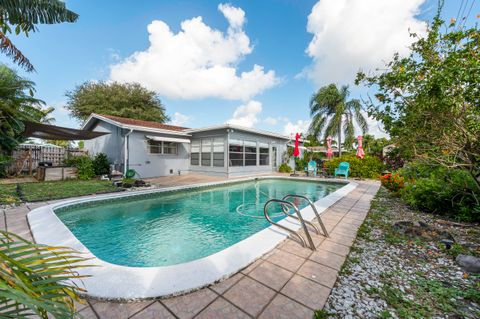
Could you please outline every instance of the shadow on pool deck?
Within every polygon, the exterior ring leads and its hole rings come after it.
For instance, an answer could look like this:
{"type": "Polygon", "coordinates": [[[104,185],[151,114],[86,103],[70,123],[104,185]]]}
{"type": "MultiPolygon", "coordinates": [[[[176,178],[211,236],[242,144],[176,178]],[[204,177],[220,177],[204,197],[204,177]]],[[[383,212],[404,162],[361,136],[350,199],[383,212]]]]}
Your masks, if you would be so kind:
{"type": "MultiPolygon", "coordinates": [[[[330,234],[329,238],[311,233],[317,250],[315,252],[302,247],[295,241],[288,239],[283,242],[275,249],[236,274],[221,282],[188,294],[171,298],[125,303],[120,303],[89,300],[84,304],[77,304],[78,314],[85,318],[136,318],[281,318],[312,318],[314,310],[323,308],[337,277],[338,272],[343,264],[355,239],[358,229],[368,213],[370,202],[380,187],[378,181],[355,181],[360,185],[346,196],[330,207],[322,214],[322,218],[330,234]]],[[[16,233],[30,240],[32,237],[26,219],[28,211],[48,203],[24,204],[16,208],[1,211],[0,220],[0,228],[16,233]]],[[[148,180],[158,187],[166,187],[225,180],[225,178],[189,174],[148,180]]]]}

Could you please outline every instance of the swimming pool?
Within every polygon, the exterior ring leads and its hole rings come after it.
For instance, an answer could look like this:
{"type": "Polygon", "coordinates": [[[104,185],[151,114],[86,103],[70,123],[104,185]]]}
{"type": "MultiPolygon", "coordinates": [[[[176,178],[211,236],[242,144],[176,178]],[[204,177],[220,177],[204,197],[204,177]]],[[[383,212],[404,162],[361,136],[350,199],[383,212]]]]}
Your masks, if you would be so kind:
{"type": "MultiPolygon", "coordinates": [[[[27,216],[31,231],[36,242],[41,244],[70,247],[83,253],[92,267],[80,268],[79,274],[87,277],[74,282],[87,290],[87,296],[113,300],[127,300],[169,296],[187,292],[200,288],[232,275],[273,249],[287,237],[288,233],[278,227],[269,225],[262,216],[263,202],[272,197],[280,198],[287,193],[296,193],[306,195],[314,200],[317,211],[321,213],[330,206],[356,188],[357,184],[353,182],[283,177],[262,177],[150,190],[108,194],[68,200],[40,207],[29,212],[27,216]]],[[[299,222],[288,217],[279,221],[280,225],[296,230],[300,229],[299,222]]],[[[312,220],[315,216],[310,206],[301,209],[304,220],[312,220]]]]}
{"type": "MultiPolygon", "coordinates": [[[[271,179],[263,179],[194,190],[183,190],[166,194],[157,194],[147,197],[133,197],[95,203],[89,205],[69,206],[55,210],[58,217],[70,230],[94,255],[103,260],[117,265],[147,267],[174,265],[205,257],[220,251],[270,226],[263,216],[263,206],[269,199],[276,198],[280,199],[287,194],[298,194],[306,196],[314,202],[343,186],[345,184],[271,179]]],[[[277,207],[271,210],[276,221],[285,217],[277,207]]],[[[299,206],[303,208],[307,203],[298,202],[299,206]]]]}

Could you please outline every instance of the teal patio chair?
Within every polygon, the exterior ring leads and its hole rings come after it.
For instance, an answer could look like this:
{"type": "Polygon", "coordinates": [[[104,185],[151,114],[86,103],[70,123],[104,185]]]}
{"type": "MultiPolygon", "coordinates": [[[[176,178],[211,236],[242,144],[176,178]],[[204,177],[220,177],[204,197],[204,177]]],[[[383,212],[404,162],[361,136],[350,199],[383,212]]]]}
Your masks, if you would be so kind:
{"type": "Polygon", "coordinates": [[[305,167],[305,171],[309,177],[311,173],[312,174],[316,177],[317,175],[317,164],[314,160],[310,160],[308,164],[306,168],[305,167]]]}
{"type": "Polygon", "coordinates": [[[348,179],[349,169],[349,163],[347,162],[341,162],[338,168],[335,168],[334,176],[337,177],[337,175],[341,175],[345,176],[345,179],[348,179]]]}

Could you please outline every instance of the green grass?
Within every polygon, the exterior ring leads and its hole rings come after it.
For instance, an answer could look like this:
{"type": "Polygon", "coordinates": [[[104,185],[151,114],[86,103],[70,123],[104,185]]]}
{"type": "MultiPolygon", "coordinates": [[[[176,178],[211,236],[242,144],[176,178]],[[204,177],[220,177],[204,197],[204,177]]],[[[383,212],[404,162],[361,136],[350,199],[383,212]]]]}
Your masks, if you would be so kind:
{"type": "Polygon", "coordinates": [[[87,181],[75,180],[69,181],[44,182],[34,183],[30,183],[20,184],[21,191],[23,195],[23,199],[28,202],[41,201],[73,197],[82,196],[97,193],[101,193],[112,192],[116,190],[116,188],[110,181],[90,180],[87,181]]]}
{"type": "Polygon", "coordinates": [[[16,184],[0,184],[0,205],[11,204],[18,203],[20,200],[17,193],[16,188],[16,184]]]}

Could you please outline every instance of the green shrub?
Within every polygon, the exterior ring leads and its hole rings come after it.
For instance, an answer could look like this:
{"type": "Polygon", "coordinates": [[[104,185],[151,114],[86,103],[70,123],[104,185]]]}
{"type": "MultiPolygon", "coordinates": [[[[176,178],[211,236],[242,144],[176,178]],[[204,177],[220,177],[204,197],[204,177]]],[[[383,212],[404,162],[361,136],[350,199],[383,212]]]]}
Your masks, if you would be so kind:
{"type": "Polygon", "coordinates": [[[292,171],[291,167],[288,164],[284,163],[282,164],[281,164],[279,168],[279,172],[284,173],[291,173],[292,171]]]}
{"type": "Polygon", "coordinates": [[[399,170],[400,174],[404,176],[406,181],[405,186],[400,192],[402,199],[411,206],[426,211],[439,214],[449,215],[459,220],[468,221],[480,221],[480,194],[473,179],[469,173],[460,169],[450,169],[445,167],[429,165],[421,162],[416,161],[408,164],[403,168],[399,170]]]}
{"type": "Polygon", "coordinates": [[[93,162],[93,168],[96,176],[108,174],[110,173],[110,167],[108,159],[106,154],[104,153],[99,153],[94,157],[93,162]]]}
{"type": "Polygon", "coordinates": [[[80,155],[82,156],[77,156],[69,158],[65,161],[65,165],[70,166],[76,167],[78,170],[78,178],[81,180],[89,180],[96,175],[95,174],[95,173],[92,159],[89,156],[85,155],[80,155]]]}
{"type": "Polygon", "coordinates": [[[370,156],[366,155],[363,159],[361,159],[352,154],[344,155],[340,157],[336,157],[324,163],[329,172],[333,176],[335,168],[337,168],[341,162],[348,162],[350,165],[350,169],[349,176],[353,177],[372,178],[378,178],[384,170],[385,166],[379,158],[375,156],[370,156]]]}
{"type": "Polygon", "coordinates": [[[7,169],[11,162],[12,158],[9,156],[4,155],[0,154],[0,178],[4,178],[7,177],[8,174],[7,169]]]}

